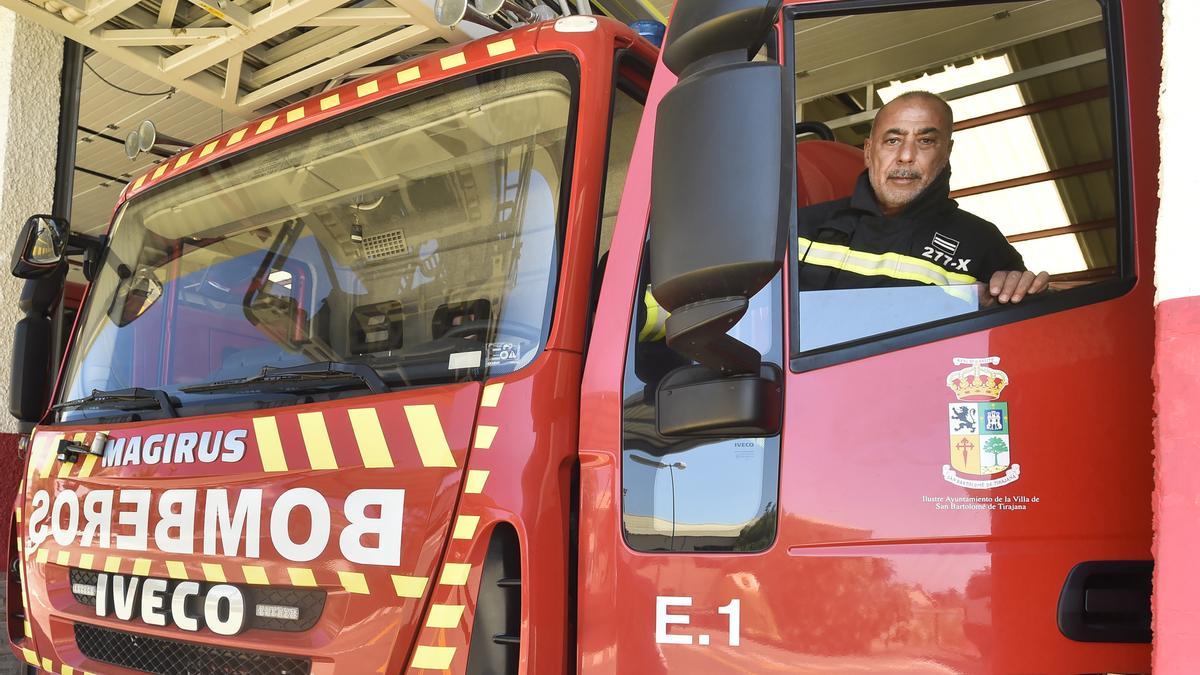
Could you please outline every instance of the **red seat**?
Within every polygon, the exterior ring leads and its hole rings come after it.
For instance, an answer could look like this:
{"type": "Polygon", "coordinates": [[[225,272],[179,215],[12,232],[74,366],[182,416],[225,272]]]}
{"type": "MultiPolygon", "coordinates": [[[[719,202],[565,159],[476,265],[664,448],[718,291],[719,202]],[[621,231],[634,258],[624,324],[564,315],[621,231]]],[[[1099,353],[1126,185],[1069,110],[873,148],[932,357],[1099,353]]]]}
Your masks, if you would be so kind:
{"type": "Polygon", "coordinates": [[[798,206],[802,207],[826,201],[851,196],[856,180],[865,168],[862,151],[854,146],[832,141],[812,140],[797,143],[798,206]]]}

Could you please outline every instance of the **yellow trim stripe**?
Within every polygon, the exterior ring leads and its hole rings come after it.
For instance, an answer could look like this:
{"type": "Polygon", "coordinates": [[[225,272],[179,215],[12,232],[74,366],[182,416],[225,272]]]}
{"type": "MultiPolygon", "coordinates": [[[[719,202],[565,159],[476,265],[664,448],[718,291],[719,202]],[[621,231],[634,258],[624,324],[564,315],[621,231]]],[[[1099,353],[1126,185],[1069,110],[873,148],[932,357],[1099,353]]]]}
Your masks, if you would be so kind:
{"type": "Polygon", "coordinates": [[[145,182],[149,174],[145,174],[136,179],[133,185],[133,190],[139,190],[145,182]]]}
{"type": "Polygon", "coordinates": [[[397,72],[396,77],[398,84],[403,84],[418,80],[421,76],[419,67],[413,67],[397,72]]]}
{"type": "Polygon", "coordinates": [[[132,574],[139,576],[147,576],[150,574],[151,566],[151,561],[148,559],[138,559],[134,562],[132,574]]]}
{"type": "Polygon", "coordinates": [[[24,634],[26,638],[33,638],[32,632],[32,628],[30,620],[26,620],[22,623],[24,623],[24,634]]]}
{"type": "Polygon", "coordinates": [[[95,455],[89,454],[84,458],[81,466],[77,474],[77,478],[81,479],[90,477],[97,463],[98,457],[95,455]]]}
{"type": "Polygon", "coordinates": [[[452,468],[456,466],[435,407],[435,405],[421,405],[405,406],[404,410],[423,465],[428,468],[437,467],[452,468]]]}
{"type": "Polygon", "coordinates": [[[220,141],[213,141],[206,145],[201,151],[199,155],[200,159],[201,158],[205,157],[215,151],[220,141]]]}
{"type": "Polygon", "coordinates": [[[316,587],[317,585],[313,571],[307,568],[288,568],[289,577],[293,585],[298,586],[316,587]]]}
{"type": "Polygon", "coordinates": [[[175,168],[177,169],[181,168],[187,164],[190,160],[192,156],[192,152],[188,152],[179,157],[180,158],[176,161],[175,168]]]}
{"type": "Polygon", "coordinates": [[[53,465],[57,458],[57,454],[55,449],[58,443],[64,436],[59,434],[50,437],[48,442],[44,444],[45,455],[42,459],[42,464],[40,468],[39,473],[42,478],[48,478],[53,465]]]}
{"type": "Polygon", "coordinates": [[[502,391],[504,386],[504,382],[497,382],[485,386],[482,393],[481,402],[481,407],[495,407],[498,405],[502,391]]]}
{"type": "Polygon", "coordinates": [[[430,628],[439,628],[452,629],[458,626],[465,608],[463,605],[449,605],[433,604],[430,608],[429,616],[425,625],[430,628]]]}
{"type": "Polygon", "coordinates": [[[74,465],[74,463],[70,462],[63,462],[60,466],[56,476],[59,478],[65,478],[69,476],[70,472],[74,465]]]}
{"type": "Polygon", "coordinates": [[[422,598],[428,581],[427,577],[417,577],[401,575],[391,575],[396,594],[400,597],[409,598],[422,598]]]}
{"type": "Polygon", "coordinates": [[[230,147],[240,142],[244,137],[247,131],[246,127],[238,130],[231,134],[226,144],[226,147],[230,147]]]}
{"type": "Polygon", "coordinates": [[[247,583],[254,585],[268,585],[269,581],[265,570],[262,566],[248,565],[243,565],[242,570],[247,583]]]}
{"type": "Polygon", "coordinates": [[[62,666],[61,675],[74,675],[75,671],[71,666],[64,664],[62,666]]]}
{"type": "Polygon", "coordinates": [[[41,666],[43,670],[50,672],[54,672],[53,663],[51,659],[47,657],[43,657],[41,660],[41,666]]]}
{"type": "Polygon", "coordinates": [[[442,670],[449,669],[456,651],[456,647],[443,647],[424,645],[418,645],[413,657],[411,667],[417,669],[442,670]]]}
{"type": "Polygon", "coordinates": [[[252,419],[264,472],[280,472],[287,471],[288,467],[285,459],[276,421],[274,417],[260,417],[252,419]]]}
{"type": "Polygon", "coordinates": [[[974,276],[952,272],[940,266],[923,259],[891,252],[882,254],[875,254],[855,250],[843,245],[837,245],[815,242],[803,237],[798,237],[798,248],[805,263],[844,270],[866,276],[884,276],[934,285],[970,284],[978,282],[974,276]]]}
{"type": "Polygon", "coordinates": [[[56,564],[60,566],[70,566],[70,551],[59,551],[56,557],[56,564]]]}
{"type": "Polygon", "coordinates": [[[325,111],[340,105],[340,95],[335,93],[320,100],[319,105],[321,111],[325,111]]]}
{"type": "Polygon", "coordinates": [[[219,564],[215,563],[201,563],[202,573],[207,581],[221,583],[225,583],[227,580],[223,567],[219,564]]]}
{"type": "Polygon", "coordinates": [[[393,468],[394,466],[387,443],[382,430],[376,410],[372,408],[350,409],[348,412],[356,442],[365,468],[393,468]]]}
{"type": "Polygon", "coordinates": [[[463,586],[467,583],[471,569],[471,565],[467,563],[446,563],[443,568],[439,580],[439,584],[453,586],[463,586]]]}
{"type": "Polygon", "coordinates": [[[459,515],[456,520],[452,536],[456,540],[469,540],[473,538],[480,520],[480,516],[474,515],[459,515]]]}
{"type": "Polygon", "coordinates": [[[464,492],[467,494],[480,494],[483,490],[490,473],[488,470],[475,470],[473,469],[468,471],[464,492]]]}
{"type": "Polygon", "coordinates": [[[485,450],[490,448],[498,431],[498,427],[486,425],[478,425],[476,431],[476,437],[474,445],[475,449],[481,449],[485,450]]]}
{"type": "Polygon", "coordinates": [[[255,134],[261,134],[272,129],[278,119],[277,115],[262,121],[256,130],[255,134]]]}
{"type": "Polygon", "coordinates": [[[122,558],[118,556],[108,556],[105,562],[103,569],[105,572],[114,573],[119,573],[122,558]]]}
{"type": "Polygon", "coordinates": [[[48,561],[49,553],[48,549],[44,548],[40,548],[37,552],[35,556],[35,561],[40,564],[46,564],[48,561]]]}
{"type": "Polygon", "coordinates": [[[38,661],[37,654],[33,650],[26,648],[21,648],[22,654],[26,662],[32,665],[37,665],[38,661]]]}
{"type": "Polygon", "coordinates": [[[291,123],[296,122],[304,117],[305,113],[303,106],[291,110],[286,113],[286,122],[291,123]]]}
{"type": "Polygon", "coordinates": [[[440,58],[440,63],[442,70],[447,70],[465,65],[467,61],[464,52],[460,52],[440,58]]]}
{"type": "Polygon", "coordinates": [[[78,563],[79,567],[85,569],[92,569],[94,565],[94,554],[88,553],[82,553],[78,563]]]}
{"type": "Polygon", "coordinates": [[[186,567],[182,561],[166,561],[166,567],[168,571],[168,575],[173,579],[185,580],[188,579],[186,567]]]}
{"type": "Polygon", "coordinates": [[[16,521],[18,524],[22,522],[23,516],[23,509],[19,506],[15,506],[14,510],[16,521]]]}
{"type": "Polygon", "coordinates": [[[370,591],[364,574],[359,572],[345,571],[339,571],[338,574],[343,587],[350,593],[357,594],[369,595],[370,591]]]}
{"type": "Polygon", "coordinates": [[[487,44],[487,49],[489,56],[494,57],[504,54],[516,51],[515,42],[510,38],[487,44]]]}
{"type": "Polygon", "coordinates": [[[358,86],[356,90],[357,96],[361,98],[379,92],[379,84],[378,80],[372,80],[358,86]]]}
{"type": "Polygon", "coordinates": [[[152,174],[153,179],[157,180],[167,171],[168,167],[167,163],[164,162],[158,166],[158,167],[152,174]]]}
{"type": "Polygon", "coordinates": [[[315,470],[338,469],[330,439],[322,412],[299,413],[298,419],[310,463],[311,468],[315,470]]]}

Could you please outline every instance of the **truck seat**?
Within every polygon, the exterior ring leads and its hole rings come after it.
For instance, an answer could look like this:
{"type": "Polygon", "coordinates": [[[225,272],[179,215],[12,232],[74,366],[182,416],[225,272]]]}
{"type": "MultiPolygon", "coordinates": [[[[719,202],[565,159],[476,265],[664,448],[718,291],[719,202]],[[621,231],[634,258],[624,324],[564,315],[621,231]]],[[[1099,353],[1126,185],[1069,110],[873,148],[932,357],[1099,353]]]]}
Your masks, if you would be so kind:
{"type": "Polygon", "coordinates": [[[857,178],[865,168],[862,150],[853,146],[833,141],[809,140],[797,144],[798,205],[802,207],[851,195],[857,178]]]}

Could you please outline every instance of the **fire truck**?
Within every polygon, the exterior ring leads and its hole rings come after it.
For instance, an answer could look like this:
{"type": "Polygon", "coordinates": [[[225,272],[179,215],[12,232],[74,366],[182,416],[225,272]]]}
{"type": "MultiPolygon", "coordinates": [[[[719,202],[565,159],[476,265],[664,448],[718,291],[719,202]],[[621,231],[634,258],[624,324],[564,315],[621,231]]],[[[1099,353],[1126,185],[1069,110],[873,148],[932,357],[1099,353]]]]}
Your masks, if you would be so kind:
{"type": "Polygon", "coordinates": [[[13,652],[33,669],[56,673],[417,673],[1148,672],[1150,653],[1152,264],[1161,14],[1157,4],[1125,0],[830,0],[712,0],[678,3],[661,55],[629,29],[603,17],[568,16],[453,47],[280,109],[177,154],[127,185],[103,237],[75,233],[58,217],[31,217],[14,252],[13,272],[28,279],[17,334],[12,413],[31,427],[10,535],[7,619],[13,652]],[[951,198],[999,227],[1033,269],[1051,271],[1051,290],[1016,303],[994,303],[977,279],[948,275],[959,243],[935,232],[923,257],[867,259],[847,248],[840,264],[919,276],[922,284],[868,289],[803,288],[795,281],[819,259],[802,253],[796,219],[802,207],[850,195],[864,166],[862,147],[880,105],[910,89],[938,91],[956,111],[951,198]],[[59,373],[49,375],[51,320],[69,258],[89,281],[59,373]]]}

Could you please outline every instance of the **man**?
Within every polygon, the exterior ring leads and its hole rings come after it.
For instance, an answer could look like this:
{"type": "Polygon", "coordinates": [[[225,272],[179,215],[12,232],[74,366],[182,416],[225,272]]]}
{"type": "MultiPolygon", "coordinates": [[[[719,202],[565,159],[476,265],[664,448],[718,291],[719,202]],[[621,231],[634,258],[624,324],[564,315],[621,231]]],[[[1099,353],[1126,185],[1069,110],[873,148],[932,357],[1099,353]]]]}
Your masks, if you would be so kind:
{"type": "Polygon", "coordinates": [[[946,101],[929,92],[911,92],[901,95],[880,109],[864,147],[865,170],[852,197],[809,206],[799,212],[800,283],[802,290],[914,285],[988,284],[987,294],[980,302],[1016,303],[1047,288],[1049,274],[1026,271],[1022,258],[994,225],[959,208],[949,195],[952,112],[946,101]]]}

